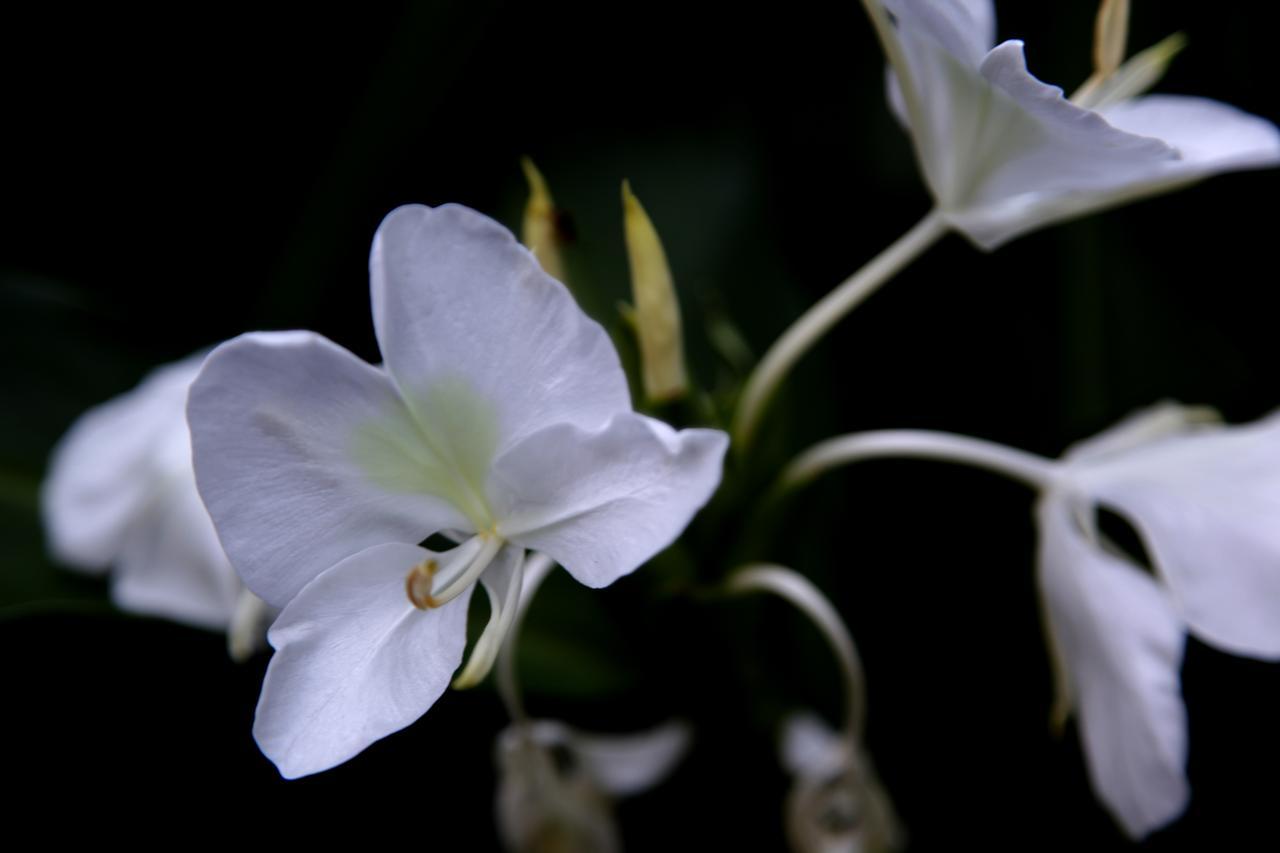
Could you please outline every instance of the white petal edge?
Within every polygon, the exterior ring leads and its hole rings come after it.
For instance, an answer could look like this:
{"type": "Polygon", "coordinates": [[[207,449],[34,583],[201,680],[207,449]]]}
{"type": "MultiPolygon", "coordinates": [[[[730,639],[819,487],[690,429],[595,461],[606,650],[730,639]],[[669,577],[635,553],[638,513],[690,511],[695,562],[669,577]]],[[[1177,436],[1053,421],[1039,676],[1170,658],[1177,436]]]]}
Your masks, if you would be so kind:
{"type": "Polygon", "coordinates": [[[722,431],[699,429],[677,431],[659,421],[629,412],[618,415],[599,431],[588,432],[568,424],[552,426],[532,436],[495,461],[489,493],[502,497],[499,532],[515,544],[546,553],[580,582],[591,587],[603,587],[630,572],[673,542],[719,486],[728,438],[722,431]]]}
{"type": "Polygon", "coordinates": [[[1180,688],[1180,670],[1185,641],[1183,627],[1165,590],[1140,569],[1098,548],[1076,527],[1071,504],[1060,494],[1043,496],[1036,510],[1040,526],[1039,577],[1051,640],[1072,692],[1089,776],[1098,797],[1130,836],[1138,839],[1174,820],[1185,808],[1190,794],[1185,772],[1187,753],[1187,719],[1180,688]]]}
{"type": "Polygon", "coordinates": [[[439,529],[470,529],[469,523],[448,502],[391,482],[413,470],[416,428],[388,375],[319,335],[307,332],[248,333],[220,346],[210,355],[193,386],[188,407],[197,483],[229,558],[248,587],[273,606],[282,607],[321,572],[364,548],[387,542],[418,543],[439,529]],[[374,423],[377,433],[364,431],[374,423]],[[362,435],[377,437],[360,443],[362,435]]]}
{"type": "Polygon", "coordinates": [[[423,715],[448,687],[452,673],[460,664],[466,641],[466,618],[472,587],[441,608],[418,611],[405,595],[405,577],[414,566],[435,554],[413,545],[389,544],[372,547],[335,565],[308,584],[282,612],[268,634],[275,651],[265,678],[253,729],[256,742],[287,779],[324,771],[351,758],[376,741],[407,726],[423,715]]]}
{"type": "MultiPolygon", "coordinates": [[[[564,285],[551,278],[506,228],[477,212],[455,204],[433,208],[411,204],[394,210],[383,220],[375,237],[370,262],[374,323],[386,366],[410,406],[423,421],[434,421],[428,399],[440,386],[460,386],[497,414],[498,430],[497,455],[550,423],[571,423],[585,429],[597,429],[616,413],[630,409],[630,395],[618,356],[604,329],[581,311],[564,285]]],[[[465,425],[439,424],[444,441],[466,442],[465,425]]]]}
{"type": "Polygon", "coordinates": [[[185,433],[183,414],[188,390],[204,359],[204,352],[150,372],[135,389],[89,410],[74,423],[55,448],[50,468],[41,490],[41,508],[51,551],[59,561],[83,570],[103,571],[118,558],[132,523],[145,511],[164,475],[164,461],[156,453],[174,443],[174,432],[185,433]]]}
{"type": "Polygon", "coordinates": [[[604,791],[619,797],[632,796],[654,787],[670,775],[688,750],[692,741],[692,730],[687,722],[673,720],[645,731],[622,735],[608,735],[574,731],[572,742],[580,760],[604,791]]]}
{"type": "Polygon", "coordinates": [[[1102,110],[1102,114],[1113,126],[1130,133],[1159,138],[1178,151],[1179,159],[1166,164],[1161,180],[1178,183],[1232,170],[1264,168],[1280,164],[1280,131],[1273,123],[1224,103],[1204,98],[1168,95],[1153,95],[1125,101],[1102,110]]]}

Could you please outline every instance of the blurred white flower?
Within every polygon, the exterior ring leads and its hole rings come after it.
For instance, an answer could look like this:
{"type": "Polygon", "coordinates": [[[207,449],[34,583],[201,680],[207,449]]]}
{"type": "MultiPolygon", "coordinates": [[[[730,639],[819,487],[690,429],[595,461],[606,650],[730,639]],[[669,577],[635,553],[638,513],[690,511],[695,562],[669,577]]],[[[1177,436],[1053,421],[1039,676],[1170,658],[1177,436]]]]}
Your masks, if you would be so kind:
{"type": "Polygon", "coordinates": [[[1280,412],[1254,424],[1227,427],[1212,410],[1164,403],[1138,413],[1053,460],[964,436],[918,431],[885,431],[846,435],[819,444],[796,459],[782,477],[790,488],[836,466],[886,456],[942,459],[994,470],[1038,488],[1039,578],[1058,681],[1054,720],[1077,715],[1090,778],[1098,796],[1131,837],[1141,837],[1175,819],[1187,805],[1187,719],[1180,688],[1180,670],[1187,631],[1213,647],[1238,655],[1276,661],[1280,655],[1280,412]],[[1134,526],[1153,565],[1152,573],[1110,541],[1098,525],[1098,510],[1111,511],[1134,526]]]}
{"type": "Polygon", "coordinates": [[[1060,485],[1042,495],[1037,511],[1040,527],[1040,575],[1059,680],[1057,716],[1077,712],[1092,783],[1129,835],[1140,838],[1182,813],[1190,793],[1186,778],[1187,722],[1179,684],[1185,631],[1219,649],[1239,655],[1272,660],[1280,659],[1280,482],[1280,414],[1248,426],[1223,427],[1210,412],[1166,403],[1135,415],[1063,455],[1060,485]],[[1155,577],[1147,573],[1097,529],[1097,508],[1113,511],[1134,525],[1155,567],[1155,577]]]}
{"type": "Polygon", "coordinates": [[[386,367],[373,367],[322,337],[304,332],[247,334],[214,350],[192,388],[189,410],[198,485],[233,563],[250,589],[283,610],[268,636],[274,649],[253,728],[258,744],[288,778],[329,769],[421,716],[444,691],[465,650],[467,605],[477,580],[484,584],[492,605],[490,621],[456,684],[467,687],[485,676],[515,615],[526,549],[543,551],[588,587],[602,587],[633,570],[675,539],[718,486],[727,436],[713,430],[677,430],[634,412],[617,354],[605,332],[502,226],[468,208],[407,206],[392,212],[379,227],[371,254],[373,316],[386,367]],[[442,554],[417,546],[439,532],[462,543],[442,554]]]}
{"type": "Polygon", "coordinates": [[[213,525],[196,489],[185,411],[188,390],[204,359],[203,352],[153,371],[133,390],[88,411],[77,420],[56,447],[40,499],[51,553],[62,563],[93,574],[111,571],[112,600],[123,610],[162,617],[205,628],[230,631],[232,655],[243,658],[264,642],[265,614],[252,596],[244,592],[218,541],[213,525]]]}
{"type": "MultiPolygon", "coordinates": [[[[994,46],[995,16],[991,0],[864,0],[891,64],[890,101],[900,120],[908,127],[926,180],[944,220],[984,249],[991,249],[1025,232],[1065,219],[1179,187],[1219,172],[1276,165],[1280,160],[1280,133],[1273,124],[1211,99],[1175,96],[1134,97],[1156,80],[1174,48],[1155,50],[1092,80],[1077,98],[1092,109],[1067,99],[1059,88],[1042,83],[1027,71],[1022,41],[1010,40],[994,46]]],[[[1117,39],[1113,37],[1103,52],[1113,61],[1117,39]]]]}
{"type": "Polygon", "coordinates": [[[687,724],[674,721],[648,731],[629,735],[597,735],[577,731],[558,721],[540,720],[514,723],[498,736],[495,755],[500,776],[496,804],[499,833],[506,848],[514,853],[615,853],[622,848],[612,811],[613,800],[644,792],[667,777],[688,749],[690,734],[687,724]]]}

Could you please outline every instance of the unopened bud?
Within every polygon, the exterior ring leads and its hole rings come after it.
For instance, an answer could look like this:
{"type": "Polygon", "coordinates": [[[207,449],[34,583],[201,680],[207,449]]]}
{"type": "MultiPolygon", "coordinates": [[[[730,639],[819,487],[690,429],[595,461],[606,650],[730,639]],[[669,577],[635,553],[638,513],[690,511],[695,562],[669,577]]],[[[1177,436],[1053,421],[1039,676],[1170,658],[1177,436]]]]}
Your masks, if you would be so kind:
{"type": "Polygon", "coordinates": [[[560,281],[565,281],[565,271],[560,251],[561,237],[559,227],[560,216],[545,180],[530,158],[524,157],[520,161],[531,193],[525,208],[522,227],[522,242],[535,256],[545,272],[560,281]]]}
{"type": "Polygon", "coordinates": [[[635,314],[635,326],[639,341],[642,366],[642,378],[646,397],[653,402],[666,402],[683,397],[689,388],[684,360],[680,312],[671,273],[661,241],[650,219],[625,180],[622,189],[625,237],[630,264],[635,314]]]}

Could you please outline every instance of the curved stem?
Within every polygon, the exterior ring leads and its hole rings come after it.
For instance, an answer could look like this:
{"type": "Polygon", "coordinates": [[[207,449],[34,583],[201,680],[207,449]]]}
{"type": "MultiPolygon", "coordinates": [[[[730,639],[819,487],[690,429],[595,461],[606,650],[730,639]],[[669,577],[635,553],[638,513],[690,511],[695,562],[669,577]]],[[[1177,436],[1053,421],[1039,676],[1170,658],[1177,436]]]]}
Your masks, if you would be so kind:
{"type": "Polygon", "coordinates": [[[789,464],[778,481],[778,490],[785,492],[805,484],[832,468],[867,459],[889,457],[934,459],[958,463],[991,470],[1041,490],[1052,485],[1057,476],[1057,463],[1050,459],[988,441],[942,432],[918,430],[885,430],[849,434],[824,441],[804,452],[789,464]]]}
{"type": "Polygon", "coordinates": [[[776,340],[747,380],[735,414],[732,431],[735,447],[742,452],[748,447],[763,414],[778,386],[798,360],[843,317],[901,269],[921,254],[947,232],[947,226],[940,213],[932,211],[914,227],[809,309],[776,340]]]}
{"type": "Polygon", "coordinates": [[[527,719],[520,692],[515,667],[515,650],[525,614],[534,596],[554,565],[553,561],[544,554],[536,553],[527,557],[523,570],[523,582],[516,611],[498,655],[495,674],[497,689],[510,716],[517,723],[525,723],[527,719]]]}
{"type": "Polygon", "coordinates": [[[745,566],[733,574],[727,585],[732,592],[762,591],[770,592],[789,601],[808,617],[828,642],[839,663],[845,684],[846,708],[846,734],[857,742],[861,741],[865,725],[865,683],[862,664],[852,637],[833,605],[811,581],[789,568],[777,564],[758,563],[745,566]]]}

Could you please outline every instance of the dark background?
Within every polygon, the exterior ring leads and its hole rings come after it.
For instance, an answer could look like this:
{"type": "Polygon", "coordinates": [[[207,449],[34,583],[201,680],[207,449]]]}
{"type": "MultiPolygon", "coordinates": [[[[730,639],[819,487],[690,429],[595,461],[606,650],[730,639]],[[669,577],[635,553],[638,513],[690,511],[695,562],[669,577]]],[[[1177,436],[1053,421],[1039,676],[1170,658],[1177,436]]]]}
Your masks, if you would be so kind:
{"type": "MultiPolygon", "coordinates": [[[[251,819],[282,840],[333,840],[333,833],[492,848],[492,736],[506,721],[490,688],[448,694],[417,724],[325,775],[285,784],[248,734],[266,656],[239,668],[226,659],[222,637],[111,611],[104,584],[57,569],[44,554],[36,494],[51,446],[80,412],[129,388],[151,367],[252,328],[311,328],[376,361],[367,297],[367,249],[380,217],[401,202],[464,202],[517,228],[525,191],[517,158],[532,155],[576,225],[570,272],[584,307],[611,326],[627,286],[617,185],[627,176],[663,235],[683,301],[693,371],[704,387],[726,392],[736,378],[705,342],[708,322],[732,322],[758,354],[807,306],[913,224],[930,205],[906,142],[883,103],[882,55],[858,4],[792,3],[764,12],[663,2],[624,9],[479,1],[320,12],[205,7],[180,13],[55,10],[3,13],[0,261],[0,657],[9,826],[166,842],[179,832],[243,837],[251,819]]],[[[1111,849],[1123,840],[1090,793],[1075,738],[1048,734],[1049,676],[1034,585],[1029,493],[981,472],[925,463],[875,462],[828,477],[791,503],[768,541],[736,547],[734,523],[700,518],[682,551],[598,594],[556,578],[531,615],[523,657],[531,710],[591,729],[625,731],[681,715],[698,726],[697,748],[668,785],[620,807],[630,848],[780,849],[784,778],[777,768],[773,733],[788,708],[839,711],[834,665],[815,633],[781,603],[692,599],[671,591],[714,581],[743,556],[787,561],[829,591],[861,644],[870,682],[870,747],[914,842],[913,848],[1111,849]]],[[[1029,235],[988,256],[952,235],[846,321],[795,372],[737,486],[750,490],[812,441],[858,428],[919,427],[968,433],[1049,455],[1162,397],[1216,405],[1233,421],[1256,419],[1276,405],[1275,267],[1277,172],[1222,176],[1182,192],[1029,235]]],[[[1274,667],[1230,658],[1190,641],[1183,676],[1190,714],[1192,810],[1149,849],[1272,837],[1280,680],[1274,667]]],[[[1181,28],[1191,40],[1158,90],[1214,97],[1280,120],[1273,29],[1252,4],[1137,2],[1130,46],[1138,50],[1181,28]]],[[[1001,3],[999,37],[1025,37],[1032,72],[1070,90],[1088,74],[1093,4],[1001,3]]]]}

